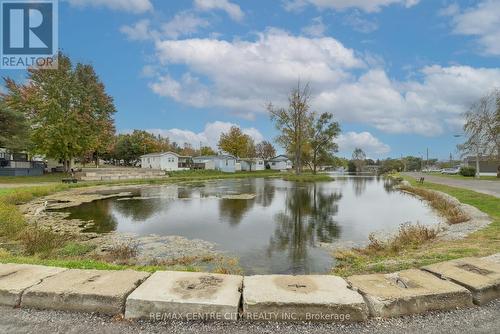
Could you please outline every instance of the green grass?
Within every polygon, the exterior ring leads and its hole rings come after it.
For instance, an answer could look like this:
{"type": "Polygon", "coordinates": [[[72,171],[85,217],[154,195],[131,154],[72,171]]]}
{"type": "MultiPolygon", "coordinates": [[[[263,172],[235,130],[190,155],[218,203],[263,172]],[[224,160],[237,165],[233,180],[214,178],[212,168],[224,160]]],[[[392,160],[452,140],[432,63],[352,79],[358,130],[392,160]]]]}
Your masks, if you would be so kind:
{"type": "Polygon", "coordinates": [[[0,184],[25,184],[36,183],[57,182],[62,182],[62,179],[68,177],[68,175],[64,173],[48,173],[50,174],[45,174],[41,176],[0,176],[0,184]]]}
{"type": "MultiPolygon", "coordinates": [[[[432,172],[430,173],[424,173],[424,175],[429,175],[455,179],[472,180],[478,180],[474,177],[467,177],[457,174],[456,175],[444,174],[436,172],[432,172]]],[[[500,178],[499,178],[495,176],[480,176],[480,180],[499,181],[500,181],[500,178]]]]}
{"type": "Polygon", "coordinates": [[[396,254],[364,254],[352,250],[337,252],[335,255],[337,259],[337,265],[333,271],[336,275],[347,276],[354,274],[381,272],[389,272],[417,267],[443,261],[470,256],[485,256],[500,252],[500,199],[493,196],[479,193],[465,189],[430,183],[418,184],[413,178],[404,176],[414,187],[441,191],[455,197],[462,202],[476,207],[490,216],[492,223],[487,227],[461,240],[449,241],[430,241],[423,244],[418,247],[405,249],[396,254]]]}
{"type": "Polygon", "coordinates": [[[329,176],[330,175],[323,174],[319,174],[305,173],[298,175],[290,173],[288,173],[282,177],[282,179],[287,181],[302,182],[316,182],[327,181],[331,181],[334,179],[329,176]]]}

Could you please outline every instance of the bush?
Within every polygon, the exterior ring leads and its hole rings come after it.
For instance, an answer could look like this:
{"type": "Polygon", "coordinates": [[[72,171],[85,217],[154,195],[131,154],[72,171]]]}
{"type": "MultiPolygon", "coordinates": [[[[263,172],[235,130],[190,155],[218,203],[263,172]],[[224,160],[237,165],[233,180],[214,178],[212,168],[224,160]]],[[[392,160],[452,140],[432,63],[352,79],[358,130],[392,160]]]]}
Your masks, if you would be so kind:
{"type": "Polygon", "coordinates": [[[14,238],[26,227],[26,223],[23,215],[18,209],[15,205],[0,202],[0,236],[2,236],[10,238],[14,238]]]}
{"type": "Polygon", "coordinates": [[[68,242],[65,246],[58,251],[58,255],[65,257],[75,257],[82,256],[88,253],[94,249],[95,247],[94,245],[86,244],[75,242],[68,242]]]}
{"type": "Polygon", "coordinates": [[[465,177],[471,177],[475,176],[476,172],[476,169],[473,167],[461,167],[459,171],[459,174],[465,177]]]}
{"type": "Polygon", "coordinates": [[[60,247],[64,242],[64,238],[60,235],[55,233],[50,230],[42,229],[35,227],[30,227],[26,228],[20,235],[20,241],[24,248],[27,255],[32,255],[39,254],[43,256],[48,256],[52,254],[54,250],[60,247]]]}

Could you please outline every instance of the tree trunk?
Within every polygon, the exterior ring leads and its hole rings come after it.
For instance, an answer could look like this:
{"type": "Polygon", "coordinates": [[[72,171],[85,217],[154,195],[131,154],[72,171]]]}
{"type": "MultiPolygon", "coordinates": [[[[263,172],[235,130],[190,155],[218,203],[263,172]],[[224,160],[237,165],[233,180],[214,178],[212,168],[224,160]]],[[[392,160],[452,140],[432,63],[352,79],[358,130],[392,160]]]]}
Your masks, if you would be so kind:
{"type": "Polygon", "coordinates": [[[315,175],[317,172],[317,154],[315,153],[313,153],[313,174],[315,175]]]}
{"type": "Polygon", "coordinates": [[[476,172],[475,176],[478,180],[480,177],[480,168],[479,157],[479,153],[476,153],[476,172]]]}

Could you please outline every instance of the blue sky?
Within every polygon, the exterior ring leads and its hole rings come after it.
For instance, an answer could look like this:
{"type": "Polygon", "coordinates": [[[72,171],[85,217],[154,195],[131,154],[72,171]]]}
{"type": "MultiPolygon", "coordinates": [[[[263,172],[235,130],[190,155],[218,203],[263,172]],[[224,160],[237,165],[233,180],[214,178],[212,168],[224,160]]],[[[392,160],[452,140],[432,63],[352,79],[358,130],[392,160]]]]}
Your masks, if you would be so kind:
{"type": "MultiPolygon", "coordinates": [[[[422,155],[428,146],[431,157],[447,159],[450,153],[457,155],[455,147],[459,140],[452,135],[461,132],[462,114],[475,99],[500,84],[500,0],[460,1],[432,0],[256,0],[248,1],[226,0],[193,0],[171,1],[139,0],[65,0],[59,4],[59,47],[75,61],[93,64],[117,105],[116,123],[119,131],[124,132],[139,128],[166,135],[178,142],[214,145],[220,133],[235,123],[257,140],[273,138],[277,134],[265,111],[265,103],[271,101],[276,105],[286,104],[286,94],[299,78],[311,83],[314,109],[319,112],[332,112],[341,123],[343,132],[339,141],[342,155],[349,156],[355,146],[362,147],[372,158],[398,157],[402,154],[422,155]]],[[[1,71],[1,75],[23,80],[24,71],[1,71]]]]}

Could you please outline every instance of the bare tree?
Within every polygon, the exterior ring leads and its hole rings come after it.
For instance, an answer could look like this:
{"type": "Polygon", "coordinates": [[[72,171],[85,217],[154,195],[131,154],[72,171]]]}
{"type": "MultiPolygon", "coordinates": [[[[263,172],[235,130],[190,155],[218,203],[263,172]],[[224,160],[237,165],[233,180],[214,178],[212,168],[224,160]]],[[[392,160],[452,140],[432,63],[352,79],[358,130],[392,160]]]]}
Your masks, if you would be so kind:
{"type": "Polygon", "coordinates": [[[353,150],[352,159],[354,164],[356,168],[356,172],[358,173],[361,172],[365,164],[366,156],[365,152],[360,148],[355,148],[354,152],[353,150]]]}
{"type": "Polygon", "coordinates": [[[304,86],[298,81],[297,87],[291,90],[288,99],[289,104],[287,108],[277,108],[271,103],[266,107],[271,116],[271,120],[275,122],[275,126],[281,133],[275,140],[289,152],[293,154],[295,170],[296,174],[300,174],[302,169],[302,157],[303,151],[309,137],[309,133],[311,128],[311,124],[314,118],[314,114],[310,108],[310,101],[311,97],[309,83],[304,86]]]}
{"type": "Polygon", "coordinates": [[[479,178],[480,174],[480,165],[479,163],[481,156],[492,157],[500,157],[500,94],[500,90],[496,89],[482,97],[472,105],[468,111],[464,115],[465,119],[464,132],[467,139],[463,144],[458,145],[458,150],[462,152],[462,156],[471,155],[475,156],[476,160],[476,177],[479,178]]]}

